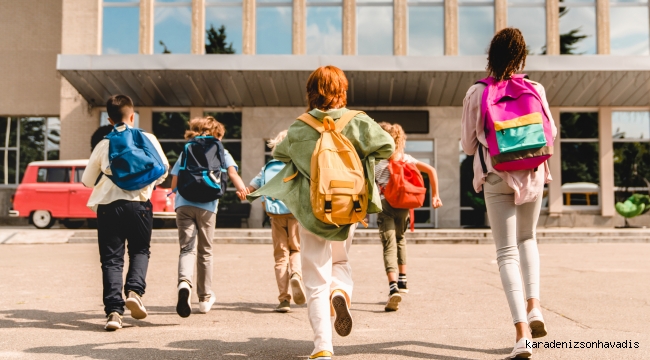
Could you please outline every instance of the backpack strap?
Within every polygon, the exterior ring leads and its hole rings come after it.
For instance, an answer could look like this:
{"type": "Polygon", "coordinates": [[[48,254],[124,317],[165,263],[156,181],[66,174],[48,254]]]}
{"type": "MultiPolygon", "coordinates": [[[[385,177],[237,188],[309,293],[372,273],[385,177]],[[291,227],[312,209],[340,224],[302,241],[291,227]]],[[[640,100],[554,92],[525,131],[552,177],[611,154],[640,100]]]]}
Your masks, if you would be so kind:
{"type": "Polygon", "coordinates": [[[480,142],[477,150],[479,154],[480,161],[482,169],[484,175],[488,174],[487,166],[486,165],[483,153],[483,149],[484,147],[480,142]]]}
{"type": "MultiPolygon", "coordinates": [[[[304,122],[309,125],[320,133],[324,132],[327,129],[324,123],[317,120],[311,115],[309,113],[305,113],[300,116],[296,119],[304,122]]],[[[341,131],[354,117],[363,112],[364,111],[360,111],[350,110],[343,114],[335,123],[337,133],[341,131]]]]}
{"type": "Polygon", "coordinates": [[[364,113],[363,111],[349,110],[339,118],[336,122],[336,131],[341,132],[346,125],[356,116],[359,114],[364,113]]]}
{"type": "Polygon", "coordinates": [[[311,115],[309,113],[305,113],[301,115],[296,119],[302,121],[309,125],[320,133],[324,132],[325,130],[323,123],[317,120],[311,115]]]}

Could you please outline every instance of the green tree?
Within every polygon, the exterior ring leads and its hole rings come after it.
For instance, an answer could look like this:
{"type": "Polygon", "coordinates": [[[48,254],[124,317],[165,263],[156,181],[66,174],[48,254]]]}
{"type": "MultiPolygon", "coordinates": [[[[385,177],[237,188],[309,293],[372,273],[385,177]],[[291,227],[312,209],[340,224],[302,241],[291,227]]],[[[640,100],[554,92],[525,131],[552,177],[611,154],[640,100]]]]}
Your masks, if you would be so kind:
{"type": "Polygon", "coordinates": [[[161,40],[160,39],[159,43],[162,47],[163,45],[163,54],[171,54],[171,52],[167,47],[165,43],[161,40]]]}
{"type": "Polygon", "coordinates": [[[210,29],[206,30],[207,38],[207,42],[205,46],[205,50],[207,54],[235,54],[232,42],[229,44],[226,43],[226,30],[224,25],[221,25],[217,31],[211,23],[210,29]]]}

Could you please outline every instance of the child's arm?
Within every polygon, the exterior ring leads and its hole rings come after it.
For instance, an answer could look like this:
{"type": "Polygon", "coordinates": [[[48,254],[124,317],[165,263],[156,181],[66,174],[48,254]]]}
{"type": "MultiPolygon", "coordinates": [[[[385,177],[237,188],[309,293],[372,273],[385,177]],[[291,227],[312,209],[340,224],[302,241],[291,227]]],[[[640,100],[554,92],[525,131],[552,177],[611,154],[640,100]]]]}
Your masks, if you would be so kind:
{"type": "Polygon", "coordinates": [[[228,174],[230,179],[233,183],[237,190],[237,194],[240,199],[245,196],[249,193],[243,181],[237,172],[237,170],[235,166],[232,166],[228,167],[228,174]]]}
{"type": "Polygon", "coordinates": [[[437,173],[434,167],[422,162],[418,161],[416,166],[420,171],[425,173],[428,175],[431,187],[432,195],[432,204],[433,208],[438,208],[442,206],[442,203],[439,196],[438,181],[437,173]]]}
{"type": "Polygon", "coordinates": [[[176,175],[171,175],[172,177],[171,184],[171,188],[175,191],[177,187],[177,183],[178,179],[176,175]]]}
{"type": "Polygon", "coordinates": [[[105,144],[101,144],[102,146],[98,144],[95,148],[91,155],[87,165],[83,173],[82,178],[82,182],[84,186],[89,188],[93,188],[97,179],[101,173],[101,158],[103,150],[106,148],[105,144]]]}

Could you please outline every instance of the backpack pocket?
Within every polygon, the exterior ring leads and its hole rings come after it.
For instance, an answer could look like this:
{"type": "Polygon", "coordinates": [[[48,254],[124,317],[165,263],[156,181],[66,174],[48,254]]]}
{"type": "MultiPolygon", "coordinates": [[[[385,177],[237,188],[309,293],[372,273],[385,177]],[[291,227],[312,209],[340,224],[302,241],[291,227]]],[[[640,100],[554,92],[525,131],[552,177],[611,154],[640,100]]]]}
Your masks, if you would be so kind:
{"type": "Polygon", "coordinates": [[[543,118],[541,113],[537,112],[506,121],[494,122],[495,133],[498,146],[500,153],[507,153],[543,147],[547,145],[543,124],[543,118]]]}

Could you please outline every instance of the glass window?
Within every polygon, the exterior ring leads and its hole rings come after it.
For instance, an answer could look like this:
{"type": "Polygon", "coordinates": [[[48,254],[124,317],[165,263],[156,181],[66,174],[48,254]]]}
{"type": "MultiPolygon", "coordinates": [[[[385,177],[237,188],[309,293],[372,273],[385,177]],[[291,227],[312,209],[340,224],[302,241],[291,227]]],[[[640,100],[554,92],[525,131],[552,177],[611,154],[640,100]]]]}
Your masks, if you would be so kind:
{"type": "Polygon", "coordinates": [[[610,46],[612,55],[650,55],[649,44],[649,9],[647,0],[612,0],[610,10],[610,46]]]}
{"type": "Polygon", "coordinates": [[[393,55],[393,5],[392,1],[388,2],[381,0],[365,0],[357,2],[357,53],[360,55],[393,55]]]}
{"type": "Polygon", "coordinates": [[[139,51],[139,0],[104,0],[103,5],[102,36],[102,54],[137,54],[139,51]]]}
{"type": "Polygon", "coordinates": [[[206,54],[221,53],[227,53],[242,54],[242,4],[241,0],[232,0],[227,3],[220,1],[216,3],[206,2],[206,38],[205,42],[206,46],[206,54]]]}
{"type": "Polygon", "coordinates": [[[154,112],[152,115],[153,134],[157,137],[166,156],[171,166],[176,162],[184,147],[185,139],[184,134],[188,126],[190,116],[188,112],[154,112]]]}
{"type": "Polygon", "coordinates": [[[82,181],[83,171],[84,173],[85,168],[82,168],[78,167],[76,168],[75,169],[74,178],[74,182],[77,183],[81,183],[82,181]]]}
{"type": "Polygon", "coordinates": [[[613,111],[612,120],[614,159],[615,198],[618,203],[624,201],[631,195],[635,193],[649,194],[650,188],[650,111],[613,111]]]}
{"type": "Polygon", "coordinates": [[[510,1],[508,11],[508,26],[518,28],[524,36],[528,48],[529,54],[534,55],[545,54],[546,50],[546,13],[545,2],[535,2],[535,0],[526,0],[526,2],[516,2],[510,1]]]}
{"type": "Polygon", "coordinates": [[[560,53],[566,55],[597,54],[596,27],[596,9],[594,0],[560,0],[559,24],[560,32],[560,53]]]}
{"type": "Polygon", "coordinates": [[[71,168],[53,167],[46,167],[38,169],[37,182],[45,182],[66,183],[70,183],[70,178],[71,168]]]}
{"type": "Polygon", "coordinates": [[[285,0],[275,1],[277,0],[257,0],[256,19],[256,54],[292,54],[292,2],[285,0]],[[286,4],[281,6],[280,2],[286,4]]]}
{"type": "Polygon", "coordinates": [[[307,2],[306,54],[310,55],[342,55],[342,7],[340,2],[333,2],[334,6],[322,6],[319,1],[318,6],[310,6],[310,1],[307,2]]]}
{"type": "Polygon", "coordinates": [[[169,53],[182,54],[191,52],[191,28],[192,20],[191,1],[183,0],[156,0],[154,14],[154,53],[158,54],[165,53],[169,53]]]}
{"type": "Polygon", "coordinates": [[[9,185],[15,185],[21,182],[26,166],[31,162],[45,160],[57,160],[59,156],[60,126],[59,118],[53,117],[0,117],[0,167],[0,184],[9,185]]]}
{"type": "Polygon", "coordinates": [[[444,7],[442,1],[431,1],[427,2],[408,3],[408,54],[416,56],[431,56],[444,55],[444,7]]]}
{"type": "Polygon", "coordinates": [[[479,55],[486,54],[491,40],[494,34],[494,10],[493,1],[467,0],[461,0],[459,3],[459,55],[479,55]]]}
{"type": "Polygon", "coordinates": [[[597,206],[599,202],[599,171],[598,113],[561,113],[560,119],[561,125],[562,189],[565,206],[597,206]]]}

